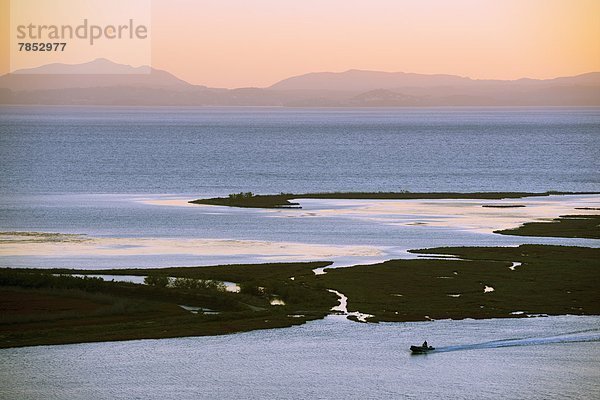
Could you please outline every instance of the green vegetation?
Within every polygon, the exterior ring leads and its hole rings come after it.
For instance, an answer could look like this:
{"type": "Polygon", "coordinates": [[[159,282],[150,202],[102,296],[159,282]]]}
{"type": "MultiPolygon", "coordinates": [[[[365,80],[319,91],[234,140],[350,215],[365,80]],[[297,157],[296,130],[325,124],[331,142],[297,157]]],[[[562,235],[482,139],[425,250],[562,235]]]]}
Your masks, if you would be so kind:
{"type": "Polygon", "coordinates": [[[149,275],[144,278],[144,283],[147,285],[161,287],[166,287],[170,282],[169,277],[152,274],[149,275]]]}
{"type": "Polygon", "coordinates": [[[220,198],[202,199],[191,201],[189,203],[200,204],[213,205],[250,208],[299,208],[298,203],[294,203],[289,201],[294,196],[290,194],[268,195],[256,195],[251,192],[232,194],[225,198],[220,198]]]}
{"type": "Polygon", "coordinates": [[[597,289],[600,282],[600,249],[573,247],[534,245],[523,245],[511,248],[491,247],[467,247],[415,250],[414,253],[457,255],[465,260],[424,259],[410,260],[392,260],[380,264],[328,270],[327,274],[319,277],[324,284],[341,292],[348,296],[348,310],[374,314],[372,321],[414,321],[430,319],[444,319],[512,317],[511,312],[520,311],[535,314],[600,314],[600,296],[597,289]],[[522,262],[521,266],[510,269],[514,262],[522,262]],[[492,292],[484,293],[485,286],[493,288],[492,292]]]}
{"type": "Polygon", "coordinates": [[[290,202],[293,199],[356,199],[379,200],[408,200],[431,199],[480,199],[485,200],[512,199],[539,196],[581,194],[598,194],[596,193],[574,192],[560,192],[552,191],[541,193],[517,192],[485,192],[465,193],[445,192],[413,193],[406,191],[401,191],[397,192],[342,192],[320,193],[308,193],[300,194],[282,193],[275,195],[256,195],[251,192],[245,193],[231,194],[227,197],[222,197],[206,199],[199,199],[191,201],[188,203],[211,205],[253,208],[300,208],[298,203],[290,202]]]}
{"type": "Polygon", "coordinates": [[[240,283],[249,282],[267,283],[267,280],[287,281],[292,277],[309,276],[313,275],[312,270],[318,268],[326,267],[332,264],[331,262],[302,262],[300,263],[275,263],[253,264],[235,264],[214,266],[196,267],[175,267],[144,269],[125,269],[91,270],[54,269],[48,270],[55,274],[71,273],[96,275],[100,274],[146,276],[150,273],[155,277],[159,276],[204,279],[210,279],[240,283]]]}
{"type": "Polygon", "coordinates": [[[506,204],[508,205],[500,204],[485,204],[481,206],[485,208],[523,208],[527,206],[523,205],[519,205],[519,204],[514,205],[506,204]]]}
{"type": "Polygon", "coordinates": [[[213,291],[226,292],[226,286],[223,282],[211,280],[206,280],[190,278],[174,278],[152,273],[145,277],[143,282],[147,285],[161,287],[168,287],[187,290],[196,290],[213,291]]]}
{"type": "Polygon", "coordinates": [[[548,237],[586,238],[595,239],[600,239],[600,215],[565,215],[547,222],[534,222],[526,223],[517,228],[511,229],[493,231],[496,233],[507,235],[527,236],[548,237]]]}
{"type": "Polygon", "coordinates": [[[276,263],[254,264],[237,264],[217,266],[197,267],[182,267],[160,268],[150,270],[144,269],[84,270],[72,270],[56,269],[51,271],[55,273],[129,275],[146,276],[150,271],[154,277],[192,278],[192,279],[234,282],[240,285],[242,294],[252,294],[245,301],[249,304],[261,307],[269,307],[268,300],[274,296],[284,300],[287,306],[295,307],[296,311],[317,310],[328,311],[336,302],[336,297],[328,293],[324,296],[322,285],[313,279],[314,275],[313,270],[331,265],[331,262],[306,262],[304,263],[276,263]]]}
{"type": "Polygon", "coordinates": [[[311,285],[288,278],[312,275],[312,269],[330,265],[326,263],[300,263],[188,268],[101,271],[112,274],[127,273],[147,276],[148,286],[122,282],[106,282],[100,279],[56,274],[96,273],[100,271],[20,269],[0,269],[0,310],[3,316],[0,320],[0,347],[14,347],[30,345],[72,343],[98,341],[225,334],[250,330],[292,326],[325,316],[336,302],[336,297],[315,283],[311,285]],[[225,292],[221,280],[239,281],[245,289],[240,293],[225,292]],[[193,314],[182,309],[179,305],[198,307],[212,312],[193,314]],[[272,306],[269,301],[275,297],[284,300],[284,306],[272,306]],[[30,307],[36,304],[43,304],[42,308],[30,307]]]}
{"type": "Polygon", "coordinates": [[[250,330],[291,326],[324,317],[337,302],[337,297],[326,289],[334,289],[349,297],[347,309],[375,315],[369,321],[416,321],[430,319],[516,317],[512,312],[520,311],[530,314],[600,314],[600,296],[597,289],[600,282],[600,249],[592,248],[536,245],[522,245],[518,247],[462,247],[413,250],[417,254],[454,254],[462,260],[437,258],[387,261],[383,263],[327,270],[326,275],[314,275],[313,269],[329,266],[329,262],[236,265],[184,268],[85,270],[0,269],[0,347],[15,347],[29,345],[225,334],[250,330]],[[147,285],[104,281],[100,279],[73,277],[65,274],[100,274],[146,276],[147,285]],[[231,281],[240,284],[240,293],[225,292],[221,281],[231,281]],[[185,311],[179,305],[202,308],[198,315],[185,311]],[[273,299],[282,299],[286,305],[270,305],[273,299]]]}

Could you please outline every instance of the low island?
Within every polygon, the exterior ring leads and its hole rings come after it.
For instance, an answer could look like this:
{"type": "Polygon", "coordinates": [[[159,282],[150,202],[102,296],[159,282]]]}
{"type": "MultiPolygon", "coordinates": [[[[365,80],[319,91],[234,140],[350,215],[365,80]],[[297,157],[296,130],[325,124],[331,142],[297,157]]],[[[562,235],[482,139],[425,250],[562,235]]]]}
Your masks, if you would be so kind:
{"type": "Polygon", "coordinates": [[[193,200],[188,203],[195,204],[250,208],[301,208],[299,204],[292,200],[297,199],[343,199],[348,200],[352,199],[369,200],[417,200],[440,199],[474,199],[489,200],[512,199],[556,195],[569,195],[600,194],[593,192],[565,192],[553,191],[534,193],[536,192],[474,192],[470,193],[450,192],[427,192],[415,193],[407,191],[397,192],[333,192],[296,194],[286,193],[261,195],[250,192],[243,192],[230,194],[226,197],[221,197],[193,200]]]}
{"type": "MultiPolygon", "coordinates": [[[[342,313],[359,312],[367,323],[475,318],[511,318],[546,315],[600,315],[600,248],[529,244],[514,247],[447,247],[412,250],[416,258],[342,268],[332,268],[330,261],[314,262],[225,265],[205,267],[93,270],[63,269],[22,269],[0,268],[0,348],[105,341],[227,334],[252,330],[287,327],[322,318],[333,312],[342,313]],[[104,280],[92,275],[141,276],[145,284],[104,280]],[[337,309],[341,296],[347,296],[347,311],[337,309]],[[235,283],[239,289],[235,292],[227,291],[224,282],[235,283]],[[326,273],[315,275],[317,269],[326,273]]],[[[472,198],[493,199],[556,194],[549,192],[545,194],[509,193],[448,194],[372,193],[259,196],[251,194],[225,199],[209,199],[193,202],[246,207],[267,207],[294,206],[290,200],[297,198],[472,198]]],[[[501,234],[585,238],[598,239],[600,215],[567,215],[550,222],[537,222],[497,232],[501,234]]]]}
{"type": "Polygon", "coordinates": [[[326,274],[316,276],[312,270],[329,266],[330,262],[214,266],[150,269],[80,270],[0,269],[0,308],[2,315],[0,326],[0,347],[15,347],[32,345],[225,334],[258,329],[286,327],[325,317],[338,302],[338,298],[330,289],[348,296],[348,310],[371,314],[366,322],[389,321],[420,321],[432,319],[495,318],[547,314],[600,315],[600,297],[597,290],[600,279],[600,249],[592,248],[537,245],[522,245],[518,247],[466,247],[413,250],[419,255],[452,254],[461,259],[422,258],[407,260],[393,260],[379,264],[326,269],[326,274]],[[147,285],[105,281],[97,278],[78,277],[73,274],[145,275],[147,285]],[[227,293],[219,283],[223,281],[236,282],[240,287],[240,293],[227,293]]]}
{"type": "Polygon", "coordinates": [[[539,222],[528,222],[516,228],[493,231],[496,233],[507,235],[543,237],[560,237],[577,238],[600,239],[600,215],[597,214],[593,215],[564,215],[551,221],[539,222]]]}

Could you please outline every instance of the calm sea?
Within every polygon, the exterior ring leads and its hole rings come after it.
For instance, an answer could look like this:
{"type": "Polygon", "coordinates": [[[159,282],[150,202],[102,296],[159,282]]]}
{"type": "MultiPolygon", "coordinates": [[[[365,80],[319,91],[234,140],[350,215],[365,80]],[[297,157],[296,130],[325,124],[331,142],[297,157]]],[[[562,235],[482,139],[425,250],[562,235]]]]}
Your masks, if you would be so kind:
{"type": "Polygon", "coordinates": [[[598,399],[600,395],[600,318],[567,316],[542,318],[448,321],[394,324],[358,324],[332,316],[323,320],[292,328],[260,331],[225,336],[33,347],[0,350],[0,396],[9,399],[67,399],[71,400],[106,399],[147,399],[168,400],[191,399],[448,399],[514,399],[565,400],[598,399]],[[442,352],[413,357],[408,349],[411,344],[421,343],[425,338],[442,352]]]}
{"type": "MultiPolygon", "coordinates": [[[[478,108],[356,109],[48,107],[4,107],[0,109],[0,231],[35,231],[83,234],[117,240],[113,250],[128,248],[127,239],[226,239],[376,247],[383,253],[370,259],[400,257],[407,248],[453,245],[513,245],[527,242],[592,245],[590,240],[520,238],[483,233],[469,225],[478,219],[465,220],[466,227],[449,226],[482,208],[478,202],[460,202],[464,215],[449,207],[438,219],[421,206],[414,212],[391,211],[381,204],[377,215],[357,203],[307,201],[301,213],[159,205],[155,203],[248,191],[262,193],[331,191],[600,191],[600,108],[478,108]]],[[[338,398],[475,399],[591,399],[600,397],[600,320],[596,317],[558,317],[473,321],[442,321],[408,324],[358,324],[333,316],[298,327],[214,337],[35,347],[0,350],[0,397],[15,399],[154,399],[237,398],[260,399],[338,398]],[[425,339],[444,351],[421,357],[409,356],[408,347],[425,339]]],[[[81,266],[85,267],[195,265],[223,262],[223,258],[183,254],[120,256],[60,255],[50,257],[0,256],[1,266],[81,266]]],[[[599,205],[598,196],[530,199],[524,209],[502,211],[504,218],[537,210],[572,210],[574,206],[599,205]]],[[[255,260],[245,253],[225,260],[244,262],[255,260]]]]}
{"type": "MultiPolygon", "coordinates": [[[[0,231],[34,231],[84,234],[96,237],[120,238],[109,246],[124,248],[138,245],[122,238],[186,238],[250,240],[352,246],[376,246],[381,256],[328,258],[345,264],[373,262],[405,256],[406,249],[450,245],[509,245],[542,240],[492,235],[470,230],[468,224],[452,230],[435,227],[435,218],[409,210],[399,215],[381,214],[338,213],[346,204],[302,202],[307,213],[276,214],[259,210],[161,206],[147,201],[186,200],[241,191],[261,193],[331,191],[341,190],[354,191],[600,191],[600,108],[506,108],[344,109],[219,108],[33,107],[7,107],[0,109],[0,231]]],[[[292,255],[266,253],[257,258],[243,250],[225,256],[214,254],[199,256],[182,251],[164,255],[147,248],[134,255],[111,256],[105,253],[65,255],[61,251],[46,257],[0,255],[0,265],[108,268],[133,266],[200,265],[224,263],[299,260],[292,255]]],[[[585,241],[544,239],[544,243],[585,245],[585,241]]],[[[578,203],[566,198],[570,206],[549,217],[573,212],[578,203]]],[[[599,206],[585,201],[578,206],[599,206]]]]}
{"type": "Polygon", "coordinates": [[[0,111],[0,193],[173,193],[226,194],[235,191],[251,191],[261,193],[330,191],[545,191],[600,191],[600,108],[449,108],[331,109],[221,108],[3,107],[0,111]]]}

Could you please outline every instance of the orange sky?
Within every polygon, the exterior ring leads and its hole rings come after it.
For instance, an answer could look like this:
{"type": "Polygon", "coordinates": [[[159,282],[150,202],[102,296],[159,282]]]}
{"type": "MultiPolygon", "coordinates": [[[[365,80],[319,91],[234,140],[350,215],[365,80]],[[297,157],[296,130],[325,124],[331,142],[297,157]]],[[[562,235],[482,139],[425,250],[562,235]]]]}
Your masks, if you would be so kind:
{"type": "MultiPolygon", "coordinates": [[[[192,83],[218,87],[267,86],[283,78],[308,72],[356,69],[426,73],[444,73],[481,78],[515,79],[523,77],[542,78],[571,75],[600,70],[600,0],[280,0],[152,0],[152,63],[154,67],[167,70],[192,83]]],[[[7,72],[7,62],[2,63],[0,72],[7,72]]],[[[5,39],[0,48],[6,54],[5,39]]],[[[6,33],[6,17],[1,25],[6,33]]]]}

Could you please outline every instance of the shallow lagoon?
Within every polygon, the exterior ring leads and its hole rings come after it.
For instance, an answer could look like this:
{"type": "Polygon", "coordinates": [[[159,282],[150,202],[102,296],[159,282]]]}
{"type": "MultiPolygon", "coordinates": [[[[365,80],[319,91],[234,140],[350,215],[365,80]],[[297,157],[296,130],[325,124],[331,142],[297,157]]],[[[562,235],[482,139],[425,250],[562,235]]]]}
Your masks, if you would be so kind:
{"type": "Polygon", "coordinates": [[[597,398],[600,394],[600,317],[582,317],[568,316],[537,318],[366,324],[354,323],[341,316],[331,316],[323,320],[292,328],[259,331],[223,336],[33,347],[0,350],[0,385],[6,398],[33,399],[52,398],[67,399],[189,399],[200,398],[293,399],[302,398],[343,399],[398,398],[415,399],[494,399],[517,398],[540,399],[570,399],[597,398]],[[419,344],[425,339],[442,351],[414,357],[408,349],[411,344],[419,344]]]}
{"type": "Polygon", "coordinates": [[[303,193],[319,191],[517,191],[599,191],[600,187],[597,173],[599,166],[598,130],[600,125],[600,107],[464,107],[328,109],[244,107],[67,107],[5,106],[0,109],[0,150],[3,172],[0,176],[0,192],[4,194],[99,193],[157,193],[221,195],[241,191],[264,193],[303,193]]]}
{"type": "Polygon", "coordinates": [[[95,241],[88,246],[8,250],[0,245],[0,265],[92,268],[209,265],[224,263],[331,260],[340,265],[377,262],[392,258],[407,257],[406,249],[441,246],[474,245],[515,245],[523,242],[594,245],[588,240],[514,238],[490,234],[491,230],[507,227],[535,218],[555,217],[578,206],[600,207],[600,197],[559,199],[558,207],[544,206],[550,199],[514,199],[503,203],[528,203],[528,207],[516,209],[481,208],[479,203],[494,204],[501,202],[438,201],[374,202],[301,200],[304,210],[254,210],[186,205],[185,200],[244,191],[260,193],[332,191],[563,191],[600,191],[598,132],[600,125],[600,108],[553,107],[511,108],[501,107],[328,109],[121,107],[37,107],[13,106],[0,109],[0,151],[3,172],[0,176],[0,231],[34,231],[82,234],[95,241]],[[513,218],[488,218],[492,215],[505,215],[513,218]]]}
{"type": "MultiPolygon", "coordinates": [[[[81,234],[114,241],[105,251],[133,251],[128,239],[170,240],[172,244],[185,239],[285,242],[307,245],[376,247],[382,254],[367,257],[331,256],[340,265],[407,256],[405,249],[453,245],[515,245],[521,243],[553,243],[591,245],[589,240],[511,237],[489,234],[489,226],[479,226],[449,214],[441,219],[422,211],[405,212],[378,207],[378,216],[344,203],[307,203],[301,213],[192,207],[179,207],[181,200],[250,190],[259,193],[337,191],[598,191],[600,108],[465,108],[326,110],[318,109],[202,109],[82,107],[5,107],[0,110],[0,231],[37,231],[81,234]]],[[[298,327],[213,337],[34,347],[0,350],[0,397],[23,399],[238,398],[381,398],[458,399],[503,398],[575,399],[600,397],[599,317],[565,317],[395,324],[358,324],[333,316],[298,327]],[[425,339],[435,346],[460,346],[453,350],[419,357],[409,355],[408,347],[425,339]],[[523,339],[520,346],[498,347],[513,338],[523,339]]],[[[159,253],[103,256],[92,252],[70,256],[1,255],[1,265],[111,268],[123,266],[203,265],[227,262],[274,261],[273,255],[159,253]]],[[[484,210],[485,212],[526,213],[527,209],[484,210]]]]}
{"type": "Polygon", "coordinates": [[[210,206],[186,206],[182,199],[173,204],[173,196],[158,196],[149,205],[148,196],[116,195],[56,195],[30,197],[30,202],[22,202],[17,198],[5,198],[0,204],[7,212],[4,216],[3,231],[34,231],[86,234],[82,236],[34,235],[20,237],[0,233],[0,265],[19,267],[58,267],[93,268],[182,266],[294,261],[334,261],[336,266],[375,263],[394,258],[416,257],[406,250],[439,246],[512,246],[524,243],[559,244],[597,247],[600,243],[596,240],[582,239],[518,237],[493,234],[493,230],[517,226],[526,221],[554,218],[564,214],[583,214],[598,211],[576,210],[576,207],[600,207],[600,195],[552,196],[502,200],[322,200],[300,199],[301,210],[265,210],[210,206]],[[521,208],[485,208],[483,204],[516,204],[527,205],[521,208]],[[45,214],[42,220],[38,216],[41,211],[45,214]]]}

